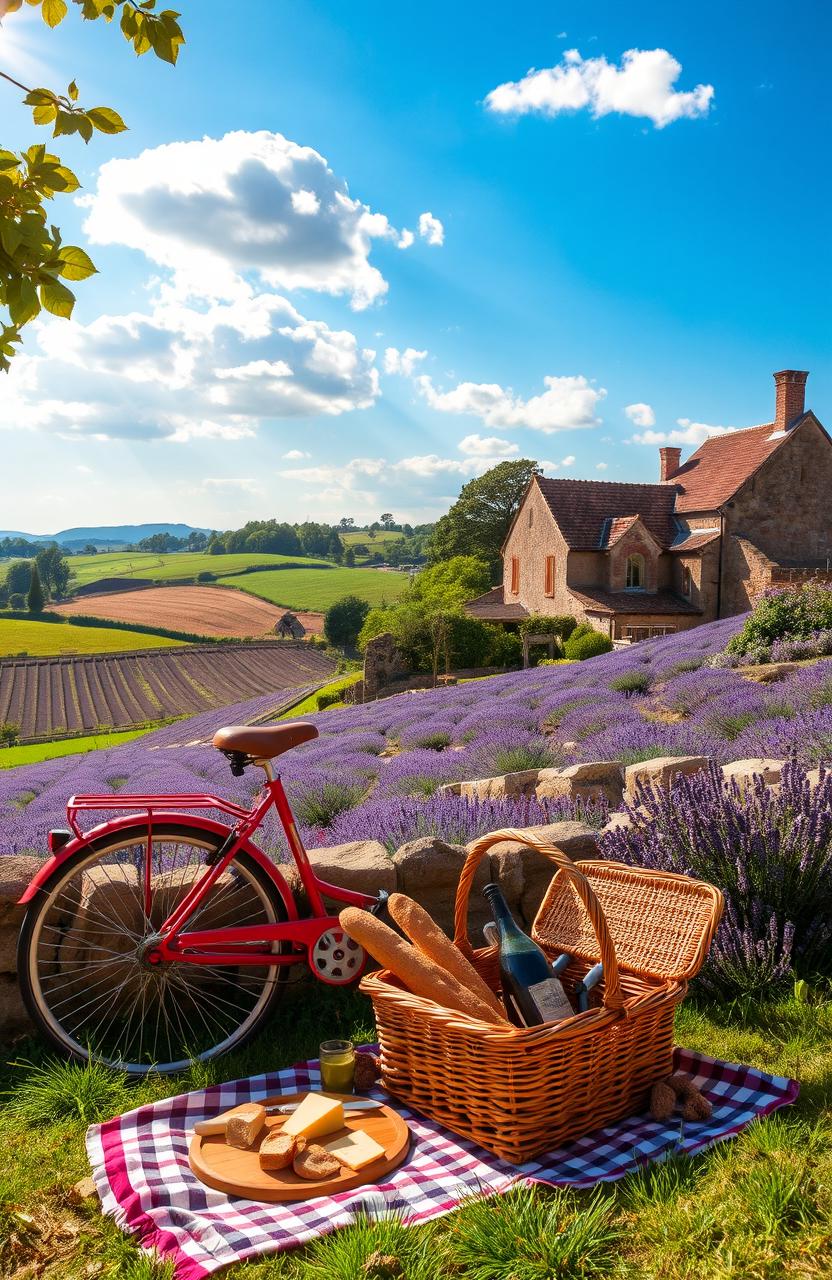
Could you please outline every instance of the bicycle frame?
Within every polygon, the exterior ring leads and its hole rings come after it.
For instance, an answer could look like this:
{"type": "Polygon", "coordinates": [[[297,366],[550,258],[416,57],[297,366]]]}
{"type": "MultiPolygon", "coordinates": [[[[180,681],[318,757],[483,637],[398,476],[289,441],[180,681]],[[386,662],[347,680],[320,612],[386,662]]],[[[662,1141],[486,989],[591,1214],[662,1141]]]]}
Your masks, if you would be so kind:
{"type": "MultiPolygon", "coordinates": [[[[270,761],[255,761],[266,773],[266,783],[250,810],[212,794],[72,796],[67,804],[67,819],[75,838],[42,867],[19,902],[28,903],[59,866],[85,846],[132,823],[133,818],[147,825],[147,849],[144,861],[144,910],[150,915],[153,825],[162,817],[182,819],[193,831],[228,832],[219,850],[208,861],[208,867],[160,927],[148,958],[151,963],[171,962],[201,965],[287,966],[298,963],[325,931],[340,928],[338,917],[327,914],[323,898],[370,909],[378,904],[378,898],[328,883],[316,875],[305,850],[279,775],[274,775],[270,761]],[[289,909],[289,920],[271,925],[238,926],[183,932],[188,921],[210,894],[212,888],[241,848],[252,855],[271,878],[289,909]],[[274,805],[313,914],[300,919],[290,888],[274,863],[250,839],[274,805]],[[87,811],[132,810],[132,816],[108,821],[82,832],[78,815],[87,811]],[[236,819],[231,829],[181,810],[217,809],[236,819]],[[275,942],[290,942],[291,950],[281,955],[270,949],[275,942]],[[264,943],[264,949],[251,949],[256,943],[264,943]]],[[[320,980],[328,982],[310,965],[320,980]]]]}

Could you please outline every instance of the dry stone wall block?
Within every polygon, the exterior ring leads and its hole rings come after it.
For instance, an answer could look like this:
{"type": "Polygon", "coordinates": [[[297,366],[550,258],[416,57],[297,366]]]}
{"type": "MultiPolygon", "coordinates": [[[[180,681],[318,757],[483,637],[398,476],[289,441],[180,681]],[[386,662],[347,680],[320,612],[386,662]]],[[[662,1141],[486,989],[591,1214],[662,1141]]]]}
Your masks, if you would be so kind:
{"type": "Polygon", "coordinates": [[[555,798],[567,798],[594,801],[605,800],[612,808],[620,804],[623,790],[623,771],[621,765],[613,761],[597,761],[578,764],[561,769],[544,769],[539,771],[535,794],[538,799],[555,798]]]}
{"type": "MultiPolygon", "coordinates": [[[[375,894],[382,890],[393,893],[397,887],[396,865],[383,844],[375,840],[366,840],[345,843],[341,845],[308,850],[307,855],[317,876],[327,882],[348,890],[370,894],[375,894]]],[[[282,869],[293,891],[297,892],[302,886],[296,866],[292,864],[282,869]]]]}
{"type": "Polygon", "coordinates": [[[625,770],[625,790],[628,797],[635,798],[640,784],[655,789],[667,789],[677,776],[694,774],[709,767],[710,761],[708,757],[700,756],[686,757],[659,757],[627,766],[625,770]]]}
{"type": "Polygon", "coordinates": [[[502,775],[459,783],[457,793],[464,797],[482,799],[514,797],[533,794],[538,780],[539,770],[530,769],[502,775]]]}
{"type": "Polygon", "coordinates": [[[778,787],[781,781],[782,771],[786,762],[781,760],[762,758],[746,758],[722,766],[722,773],[727,782],[736,782],[740,789],[744,790],[749,786],[753,786],[755,779],[761,777],[765,783],[772,787],[778,787]]]}
{"type": "Polygon", "coordinates": [[[18,935],[26,908],[18,905],[18,900],[41,865],[41,859],[23,855],[14,855],[0,858],[0,974],[12,974],[16,972],[16,952],[18,935]]]}
{"type": "MultiPolygon", "coordinates": [[[[466,858],[465,847],[448,844],[435,837],[424,837],[409,842],[399,848],[392,858],[397,870],[399,891],[413,898],[422,905],[449,936],[453,936],[454,906],[459,877],[466,858]]],[[[477,941],[481,940],[482,926],[491,916],[481,890],[491,877],[491,863],[489,855],[485,855],[477,868],[470,894],[469,927],[470,936],[477,941]]]]}

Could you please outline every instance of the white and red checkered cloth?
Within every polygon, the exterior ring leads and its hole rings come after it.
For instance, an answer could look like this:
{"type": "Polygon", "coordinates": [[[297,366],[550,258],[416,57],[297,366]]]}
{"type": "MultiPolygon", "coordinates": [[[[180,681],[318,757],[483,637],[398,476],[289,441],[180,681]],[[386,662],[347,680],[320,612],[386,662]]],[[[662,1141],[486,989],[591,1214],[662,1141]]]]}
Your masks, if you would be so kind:
{"type": "Polygon", "coordinates": [[[452,1211],[467,1195],[500,1193],[518,1181],[559,1186],[587,1187],[619,1178],[671,1153],[693,1154],[735,1135],[749,1122],[797,1099],[797,1082],[677,1049],[675,1068],[689,1074],[714,1105],[708,1122],[682,1125],[679,1118],[665,1125],[640,1114],[586,1136],[521,1167],[509,1165],[403,1106],[396,1106],[411,1127],[412,1141],[409,1158],[382,1183],[299,1203],[272,1204],[231,1197],[200,1184],[188,1167],[188,1148],[194,1123],[244,1101],[321,1086],[316,1062],[213,1087],[145,1106],[88,1130],[87,1149],[104,1212],[112,1216],[124,1231],[138,1235],[142,1246],[175,1261],[176,1280],[197,1280],[235,1262],[293,1247],[352,1222],[357,1214],[395,1212],[410,1222],[422,1222],[452,1211]]]}

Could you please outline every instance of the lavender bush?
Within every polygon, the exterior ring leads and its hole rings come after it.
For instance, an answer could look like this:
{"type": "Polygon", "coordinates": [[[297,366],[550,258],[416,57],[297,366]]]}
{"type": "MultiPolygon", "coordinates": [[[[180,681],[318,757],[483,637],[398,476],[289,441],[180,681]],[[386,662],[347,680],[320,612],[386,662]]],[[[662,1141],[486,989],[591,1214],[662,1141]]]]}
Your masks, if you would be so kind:
{"type": "Polygon", "coordinates": [[[633,826],[606,833],[602,839],[606,856],[642,866],[689,875],[717,884],[726,896],[726,911],[701,979],[705,985],[725,995],[761,991],[792,972],[809,979],[819,973],[832,976],[832,774],[823,773],[814,789],[794,757],[785,766],[779,792],[767,787],[759,777],[754,785],[742,790],[735,782],[727,783],[718,767],[691,776],[677,778],[668,791],[642,790],[628,809],[633,826]]]}

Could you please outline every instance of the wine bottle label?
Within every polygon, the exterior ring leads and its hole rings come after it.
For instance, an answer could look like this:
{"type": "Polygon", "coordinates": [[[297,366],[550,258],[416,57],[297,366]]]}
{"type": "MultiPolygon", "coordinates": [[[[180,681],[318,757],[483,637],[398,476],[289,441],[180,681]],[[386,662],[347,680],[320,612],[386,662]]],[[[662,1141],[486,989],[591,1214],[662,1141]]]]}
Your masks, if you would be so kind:
{"type": "Polygon", "coordinates": [[[555,978],[550,978],[528,986],[528,994],[539,1013],[541,1022],[557,1022],[573,1015],[574,1011],[563,987],[562,983],[555,978]]]}

